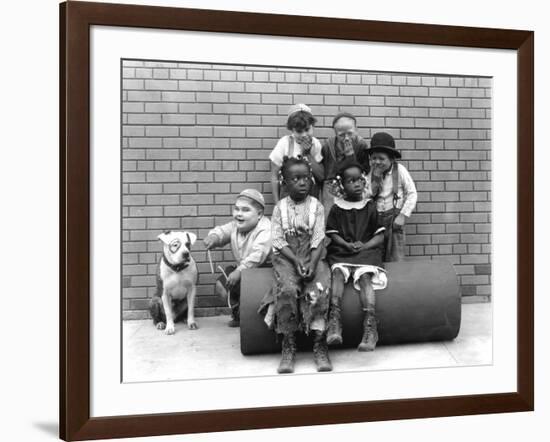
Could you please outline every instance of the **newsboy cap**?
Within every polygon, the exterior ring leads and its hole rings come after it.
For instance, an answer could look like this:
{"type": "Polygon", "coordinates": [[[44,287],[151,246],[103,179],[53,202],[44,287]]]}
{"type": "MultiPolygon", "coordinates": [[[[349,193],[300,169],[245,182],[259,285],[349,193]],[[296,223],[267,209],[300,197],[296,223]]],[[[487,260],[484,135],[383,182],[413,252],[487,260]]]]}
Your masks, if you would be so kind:
{"type": "Polygon", "coordinates": [[[245,189],[237,196],[240,197],[245,197],[250,199],[256,202],[261,205],[262,208],[265,208],[265,201],[263,196],[258,190],[254,189],[245,189]]]}

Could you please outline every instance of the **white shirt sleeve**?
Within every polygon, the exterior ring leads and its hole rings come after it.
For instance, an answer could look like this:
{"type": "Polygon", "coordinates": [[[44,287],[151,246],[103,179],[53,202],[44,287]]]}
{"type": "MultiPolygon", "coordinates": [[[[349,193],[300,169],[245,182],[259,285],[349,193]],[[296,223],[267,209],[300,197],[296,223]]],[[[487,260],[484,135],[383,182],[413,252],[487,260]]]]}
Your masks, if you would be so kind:
{"type": "Polygon", "coordinates": [[[270,228],[260,231],[254,239],[254,243],[248,255],[242,259],[240,263],[236,268],[241,271],[248,268],[257,267],[264,263],[271,252],[272,243],[271,238],[271,226],[268,227],[270,228]]]}
{"type": "Polygon", "coordinates": [[[231,241],[231,234],[234,229],[234,223],[233,221],[226,224],[219,226],[217,226],[208,233],[208,235],[214,234],[213,235],[217,236],[218,240],[215,246],[219,247],[223,246],[227,244],[231,241]]]}
{"type": "Polygon", "coordinates": [[[282,136],[278,141],[276,145],[270,154],[269,157],[272,163],[279,167],[283,166],[282,165],[284,156],[287,155],[288,149],[288,136],[282,136]]]}
{"type": "Polygon", "coordinates": [[[400,163],[398,167],[400,179],[403,187],[403,206],[400,212],[409,218],[416,205],[417,199],[417,193],[414,181],[405,167],[400,163]]]}

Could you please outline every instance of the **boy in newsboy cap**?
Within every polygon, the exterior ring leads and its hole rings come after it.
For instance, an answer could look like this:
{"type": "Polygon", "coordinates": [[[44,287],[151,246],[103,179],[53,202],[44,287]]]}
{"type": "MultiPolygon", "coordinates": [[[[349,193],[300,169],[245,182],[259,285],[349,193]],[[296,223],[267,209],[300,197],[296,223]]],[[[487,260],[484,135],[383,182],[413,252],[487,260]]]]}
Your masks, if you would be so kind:
{"type": "Polygon", "coordinates": [[[367,196],[375,201],[380,224],[386,228],[385,261],[398,261],[403,260],[405,253],[405,239],[404,226],[415,207],[417,199],[417,191],[413,180],[406,168],[396,160],[401,159],[401,154],[396,148],[394,138],[387,132],[378,132],[373,135],[370,143],[369,156],[371,169],[367,176],[367,196]]]}
{"type": "Polygon", "coordinates": [[[229,243],[237,264],[226,267],[224,275],[220,276],[216,284],[216,293],[225,301],[229,301],[232,317],[228,325],[233,328],[240,325],[239,307],[240,303],[240,283],[242,270],[261,266],[270,261],[272,244],[271,239],[271,223],[268,217],[264,216],[265,203],[263,195],[255,189],[245,189],[237,196],[233,210],[233,220],[226,224],[216,227],[210,231],[204,241],[205,246],[209,250],[216,247],[222,247],[229,243]]]}

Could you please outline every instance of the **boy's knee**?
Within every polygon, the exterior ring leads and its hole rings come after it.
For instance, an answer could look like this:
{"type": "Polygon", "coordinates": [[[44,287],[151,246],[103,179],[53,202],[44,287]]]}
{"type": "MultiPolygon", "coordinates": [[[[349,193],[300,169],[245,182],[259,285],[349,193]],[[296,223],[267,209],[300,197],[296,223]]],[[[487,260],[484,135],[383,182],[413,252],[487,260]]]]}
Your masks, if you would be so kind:
{"type": "Polygon", "coordinates": [[[318,317],[313,319],[310,325],[310,329],[319,331],[323,332],[327,328],[326,326],[326,322],[325,318],[321,317],[318,317]]]}

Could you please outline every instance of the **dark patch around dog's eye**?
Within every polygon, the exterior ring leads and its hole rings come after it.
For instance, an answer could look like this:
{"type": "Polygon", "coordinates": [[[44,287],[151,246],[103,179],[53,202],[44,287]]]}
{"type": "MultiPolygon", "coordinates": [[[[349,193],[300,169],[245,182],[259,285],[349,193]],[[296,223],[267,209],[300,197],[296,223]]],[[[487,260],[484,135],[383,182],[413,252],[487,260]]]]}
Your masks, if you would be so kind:
{"type": "Polygon", "coordinates": [[[175,240],[170,243],[169,248],[171,252],[171,253],[175,253],[181,246],[181,242],[179,240],[175,240]]]}

